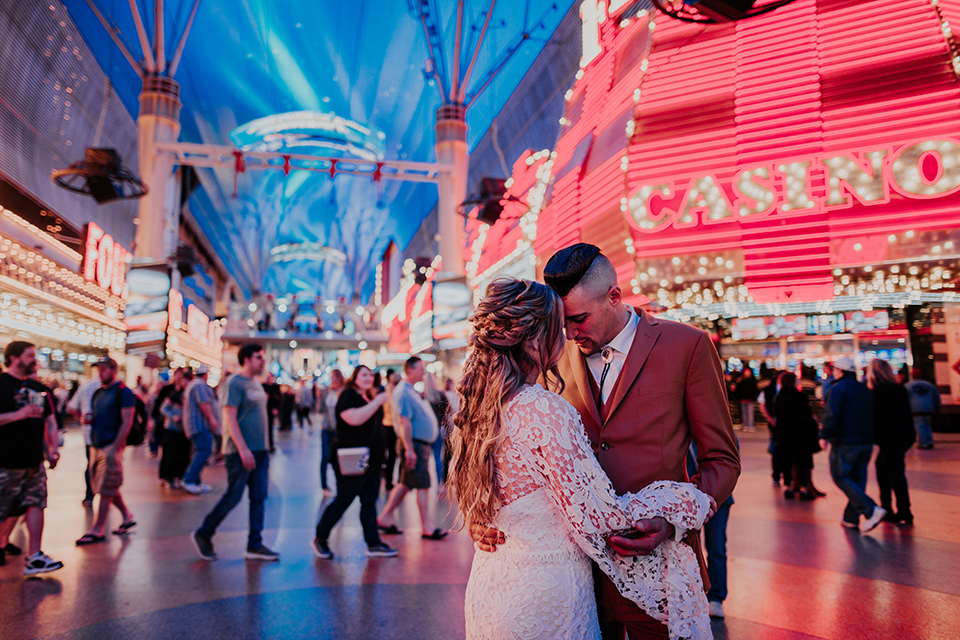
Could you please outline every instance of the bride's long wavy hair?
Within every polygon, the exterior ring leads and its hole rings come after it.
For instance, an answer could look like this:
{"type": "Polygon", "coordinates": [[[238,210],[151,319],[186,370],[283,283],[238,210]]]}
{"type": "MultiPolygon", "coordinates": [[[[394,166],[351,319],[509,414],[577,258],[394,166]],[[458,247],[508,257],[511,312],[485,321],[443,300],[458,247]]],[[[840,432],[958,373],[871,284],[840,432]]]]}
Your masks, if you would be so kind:
{"type": "Polygon", "coordinates": [[[558,295],[548,286],[532,281],[501,277],[489,285],[486,294],[469,321],[472,327],[469,343],[470,349],[457,390],[460,396],[460,408],[454,417],[452,479],[460,514],[465,523],[491,523],[501,503],[496,481],[495,458],[498,446],[505,438],[502,415],[502,408],[520,389],[531,373],[536,372],[553,390],[562,391],[563,383],[556,367],[564,348],[562,303],[558,295]]]}

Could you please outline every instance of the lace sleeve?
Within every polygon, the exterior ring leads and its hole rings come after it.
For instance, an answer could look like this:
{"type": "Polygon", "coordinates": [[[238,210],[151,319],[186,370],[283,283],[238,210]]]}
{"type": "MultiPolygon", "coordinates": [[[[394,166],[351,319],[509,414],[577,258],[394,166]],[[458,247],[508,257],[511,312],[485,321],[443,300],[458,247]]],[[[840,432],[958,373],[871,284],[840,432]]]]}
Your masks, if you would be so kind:
{"type": "Polygon", "coordinates": [[[701,528],[709,509],[709,499],[691,484],[665,481],[653,483],[639,492],[618,496],[592,452],[579,415],[573,407],[559,396],[545,392],[525,403],[522,432],[516,435],[514,444],[524,451],[533,472],[542,478],[553,501],[569,525],[569,533],[578,545],[613,581],[624,596],[632,600],[654,618],[668,623],[671,638],[710,638],[706,600],[695,555],[690,547],[678,541],[687,531],[701,528]],[[648,557],[621,557],[605,541],[611,534],[631,529],[639,519],[661,516],[677,528],[676,539],[666,541],[648,557]]]}

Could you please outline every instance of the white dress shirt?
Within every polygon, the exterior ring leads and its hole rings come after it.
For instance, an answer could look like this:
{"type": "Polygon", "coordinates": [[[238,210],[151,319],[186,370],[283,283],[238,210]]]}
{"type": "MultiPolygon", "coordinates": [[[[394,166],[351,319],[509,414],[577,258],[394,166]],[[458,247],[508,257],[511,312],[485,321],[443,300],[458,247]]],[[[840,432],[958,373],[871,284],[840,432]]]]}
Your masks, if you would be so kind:
{"type": "MultiPolygon", "coordinates": [[[[601,404],[606,403],[615,386],[628,354],[633,344],[639,321],[639,317],[631,306],[623,305],[628,309],[630,316],[624,328],[607,344],[612,350],[612,360],[601,390],[601,404]]],[[[604,366],[602,355],[598,352],[586,358],[587,365],[595,381],[599,387],[604,366]]]]}

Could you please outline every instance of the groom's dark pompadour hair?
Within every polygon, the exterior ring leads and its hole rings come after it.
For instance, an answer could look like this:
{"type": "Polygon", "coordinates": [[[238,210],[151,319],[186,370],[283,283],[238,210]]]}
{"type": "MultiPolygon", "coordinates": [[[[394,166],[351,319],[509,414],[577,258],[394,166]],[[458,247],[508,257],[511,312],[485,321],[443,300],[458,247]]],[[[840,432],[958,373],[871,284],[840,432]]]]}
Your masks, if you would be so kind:
{"type": "Polygon", "coordinates": [[[586,243],[578,243],[558,251],[550,258],[545,267],[543,274],[544,282],[549,286],[562,298],[566,297],[581,281],[587,273],[601,251],[597,246],[586,243]]]}

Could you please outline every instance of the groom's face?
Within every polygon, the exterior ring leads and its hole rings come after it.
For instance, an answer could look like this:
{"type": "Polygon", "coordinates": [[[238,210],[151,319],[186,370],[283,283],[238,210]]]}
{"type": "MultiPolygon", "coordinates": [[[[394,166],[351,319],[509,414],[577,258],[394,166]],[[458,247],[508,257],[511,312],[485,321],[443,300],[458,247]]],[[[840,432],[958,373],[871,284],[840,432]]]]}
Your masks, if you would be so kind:
{"type": "Polygon", "coordinates": [[[605,345],[616,336],[621,327],[617,327],[619,320],[618,310],[622,299],[619,287],[614,286],[605,292],[592,291],[587,287],[577,286],[563,299],[565,320],[564,328],[567,339],[575,342],[582,353],[588,356],[598,352],[605,345]]]}

